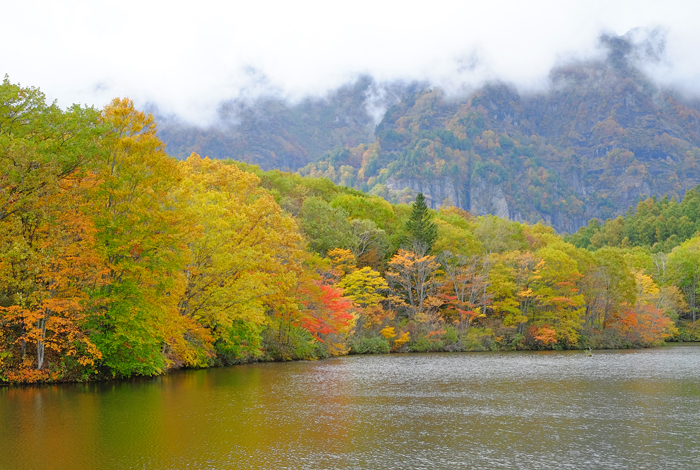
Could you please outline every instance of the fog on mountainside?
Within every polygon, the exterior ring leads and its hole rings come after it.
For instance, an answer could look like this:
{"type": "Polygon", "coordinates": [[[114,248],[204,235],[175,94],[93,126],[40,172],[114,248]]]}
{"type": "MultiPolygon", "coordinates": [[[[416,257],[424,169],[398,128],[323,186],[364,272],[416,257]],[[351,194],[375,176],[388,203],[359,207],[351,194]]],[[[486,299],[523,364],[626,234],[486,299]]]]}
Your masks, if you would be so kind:
{"type": "Polygon", "coordinates": [[[599,42],[607,53],[604,58],[562,64],[551,71],[546,91],[522,93],[509,84],[495,82],[486,84],[467,97],[450,97],[441,89],[422,83],[378,83],[366,76],[331,93],[324,99],[309,99],[293,105],[276,99],[260,99],[249,105],[238,100],[220,104],[220,125],[205,130],[162,119],[159,135],[168,145],[168,153],[181,158],[195,152],[215,158],[232,158],[260,165],[264,169],[277,168],[297,170],[304,175],[327,177],[337,183],[360,189],[396,202],[409,202],[421,191],[434,209],[449,203],[479,214],[491,214],[532,223],[542,220],[561,231],[572,233],[592,218],[604,219],[618,215],[647,195],[667,194],[677,199],[700,182],[700,106],[681,93],[661,87],[642,71],[645,61],[658,61],[663,55],[663,38],[652,36],[639,42],[632,32],[624,36],[602,35],[599,42]],[[378,125],[376,115],[386,109],[378,125]]]}
{"type": "Polygon", "coordinates": [[[388,107],[399,102],[406,96],[425,88],[427,84],[416,82],[406,83],[400,82],[379,84],[369,76],[362,76],[355,81],[329,93],[325,98],[307,98],[296,104],[291,104],[276,96],[263,96],[253,100],[235,99],[219,103],[217,124],[208,128],[202,128],[181,122],[175,117],[160,116],[157,109],[153,110],[159,121],[159,137],[167,144],[169,155],[184,159],[193,152],[219,159],[229,158],[259,165],[264,169],[279,169],[294,170],[318,159],[330,150],[375,142],[374,129],[388,107]]]}

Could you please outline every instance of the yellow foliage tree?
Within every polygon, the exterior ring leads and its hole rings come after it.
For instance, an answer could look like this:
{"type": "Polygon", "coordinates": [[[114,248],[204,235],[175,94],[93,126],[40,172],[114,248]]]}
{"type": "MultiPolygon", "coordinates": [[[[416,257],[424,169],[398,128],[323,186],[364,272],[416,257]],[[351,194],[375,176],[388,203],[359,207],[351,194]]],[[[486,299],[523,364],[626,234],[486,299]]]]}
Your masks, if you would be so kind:
{"type": "Polygon", "coordinates": [[[266,313],[273,298],[277,300],[295,285],[299,266],[298,250],[301,239],[294,220],[283,213],[273,198],[262,188],[258,177],[242,171],[234,165],[193,155],[179,165],[184,176],[180,198],[187,201],[186,213],[192,228],[187,239],[190,259],[184,270],[186,286],[178,302],[178,309],[181,316],[194,322],[195,334],[199,326],[209,332],[205,336],[191,334],[192,342],[200,350],[200,354],[187,358],[191,365],[204,365],[208,356],[213,355],[215,343],[219,350],[242,356],[259,354],[259,330],[266,323],[266,313]]]}
{"type": "Polygon", "coordinates": [[[182,209],[172,196],[181,179],[176,161],[166,156],[163,143],[156,137],[156,125],[152,116],[136,110],[130,99],[115,99],[103,110],[102,121],[107,131],[101,142],[104,151],[97,167],[99,182],[91,197],[91,209],[97,229],[96,240],[109,269],[105,284],[96,294],[105,300],[95,325],[93,338],[103,354],[102,365],[109,367],[115,376],[146,375],[161,373],[177,360],[172,350],[184,333],[177,311],[177,301],[184,286],[183,266],[185,262],[183,240],[187,228],[182,209]]]}

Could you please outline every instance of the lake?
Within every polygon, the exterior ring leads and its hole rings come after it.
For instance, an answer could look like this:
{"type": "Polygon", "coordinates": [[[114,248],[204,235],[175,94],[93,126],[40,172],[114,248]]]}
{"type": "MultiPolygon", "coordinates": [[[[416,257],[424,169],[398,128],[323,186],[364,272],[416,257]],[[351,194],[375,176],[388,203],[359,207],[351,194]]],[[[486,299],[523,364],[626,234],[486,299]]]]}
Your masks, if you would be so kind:
{"type": "Polygon", "coordinates": [[[111,383],[0,388],[0,469],[183,469],[226,468],[313,469],[478,468],[665,469],[700,468],[700,346],[690,345],[641,350],[594,351],[591,358],[581,351],[542,352],[412,354],[344,357],[315,362],[256,364],[209,370],[176,372],[163,377],[111,383]]]}

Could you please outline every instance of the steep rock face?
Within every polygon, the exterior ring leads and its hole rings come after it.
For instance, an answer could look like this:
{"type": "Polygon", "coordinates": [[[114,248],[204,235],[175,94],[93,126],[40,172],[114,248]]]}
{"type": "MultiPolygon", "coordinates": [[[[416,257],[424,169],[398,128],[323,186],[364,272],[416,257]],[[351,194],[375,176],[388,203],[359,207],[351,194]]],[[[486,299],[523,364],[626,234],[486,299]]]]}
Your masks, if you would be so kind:
{"type": "Polygon", "coordinates": [[[408,189],[415,195],[420,192],[425,196],[426,202],[430,208],[438,210],[446,203],[469,211],[474,214],[492,214],[504,218],[516,219],[517,215],[511,211],[502,188],[497,185],[493,185],[483,180],[479,180],[471,185],[471,192],[467,193],[463,184],[450,178],[439,178],[428,181],[417,179],[407,179],[401,180],[389,178],[385,186],[391,191],[398,192],[408,189]]]}
{"type": "Polygon", "coordinates": [[[398,192],[407,189],[411,190],[414,195],[418,193],[423,193],[426,198],[426,202],[430,208],[438,210],[448,198],[453,205],[460,207],[464,207],[467,201],[465,196],[464,190],[460,188],[459,182],[449,178],[439,178],[430,180],[408,179],[400,180],[393,178],[388,178],[386,185],[390,191],[398,192]]]}
{"type": "Polygon", "coordinates": [[[493,185],[482,179],[480,179],[471,184],[470,204],[468,208],[469,211],[476,214],[492,214],[502,218],[517,219],[516,215],[509,206],[502,188],[498,185],[493,185]]]}

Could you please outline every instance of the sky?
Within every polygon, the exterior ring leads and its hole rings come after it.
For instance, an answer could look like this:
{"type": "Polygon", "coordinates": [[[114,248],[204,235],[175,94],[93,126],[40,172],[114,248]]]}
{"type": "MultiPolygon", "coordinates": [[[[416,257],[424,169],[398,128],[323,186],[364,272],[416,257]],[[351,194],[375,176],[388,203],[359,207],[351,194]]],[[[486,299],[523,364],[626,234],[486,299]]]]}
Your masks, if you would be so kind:
{"type": "Polygon", "coordinates": [[[308,95],[319,96],[366,73],[379,81],[425,80],[454,92],[475,87],[485,80],[502,79],[525,90],[546,87],[548,71],[557,63],[600,56],[598,38],[602,32],[621,35],[633,29],[660,31],[666,42],[664,59],[648,68],[657,80],[700,95],[700,27],[700,1],[597,0],[459,1],[328,1],[296,0],[160,1],[138,0],[103,1],[87,0],[39,1],[26,0],[5,3],[0,23],[4,41],[0,49],[0,73],[9,75],[10,82],[37,87],[62,106],[78,103],[102,107],[114,97],[129,96],[139,106],[154,103],[162,112],[177,114],[186,121],[203,124],[212,121],[221,100],[274,94],[293,101],[308,95]]]}

